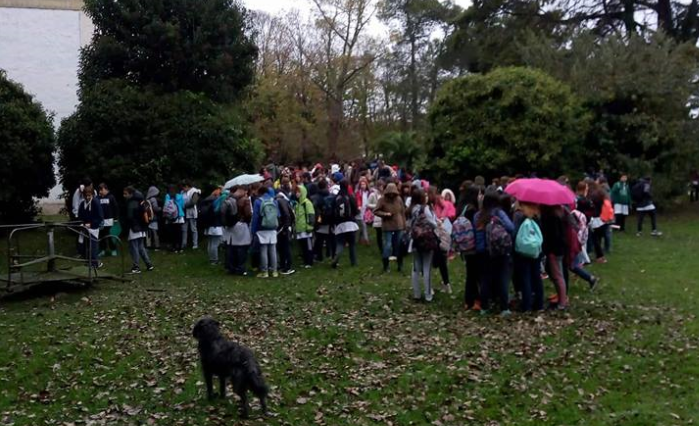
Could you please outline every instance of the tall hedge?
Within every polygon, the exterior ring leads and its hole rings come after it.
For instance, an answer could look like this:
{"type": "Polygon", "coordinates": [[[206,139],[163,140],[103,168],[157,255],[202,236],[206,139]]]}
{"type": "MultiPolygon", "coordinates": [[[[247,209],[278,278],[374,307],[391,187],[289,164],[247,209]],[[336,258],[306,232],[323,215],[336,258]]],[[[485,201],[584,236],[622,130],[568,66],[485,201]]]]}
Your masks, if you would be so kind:
{"type": "Polygon", "coordinates": [[[54,132],[51,115],[18,84],[8,79],[4,71],[0,69],[0,224],[31,222],[37,213],[35,198],[47,196],[55,181],[53,165],[55,146],[54,132]]]}

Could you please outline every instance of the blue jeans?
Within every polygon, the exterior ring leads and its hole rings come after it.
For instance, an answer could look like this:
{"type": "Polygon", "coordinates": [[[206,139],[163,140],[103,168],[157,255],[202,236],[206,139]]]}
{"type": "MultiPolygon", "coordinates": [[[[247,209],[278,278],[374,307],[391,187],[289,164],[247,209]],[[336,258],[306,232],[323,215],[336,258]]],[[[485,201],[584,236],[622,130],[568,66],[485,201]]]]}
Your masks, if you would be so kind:
{"type": "Polygon", "coordinates": [[[423,252],[418,250],[413,250],[413,268],[411,278],[414,299],[420,299],[422,294],[420,283],[420,276],[422,276],[424,284],[424,297],[427,302],[431,302],[432,300],[431,274],[433,251],[427,251],[423,252]]]}
{"type": "Polygon", "coordinates": [[[400,244],[403,231],[383,231],[383,242],[382,255],[383,259],[387,259],[392,256],[400,257],[400,244]]]}
{"type": "Polygon", "coordinates": [[[519,277],[519,282],[521,286],[522,298],[522,311],[543,310],[544,294],[543,282],[541,278],[540,263],[540,259],[529,258],[515,254],[514,261],[515,275],[519,277]]]}
{"type": "Polygon", "coordinates": [[[486,260],[485,271],[482,282],[481,293],[481,303],[482,309],[487,310],[494,295],[498,295],[500,302],[500,310],[504,311],[509,309],[509,285],[508,279],[509,275],[508,270],[510,256],[499,256],[491,257],[486,254],[486,260]]]}
{"type": "Polygon", "coordinates": [[[350,261],[352,266],[357,266],[356,243],[356,232],[345,232],[347,233],[342,233],[335,236],[336,242],[336,252],[334,260],[335,264],[339,263],[340,257],[341,257],[345,247],[346,242],[350,252],[350,261]]]}
{"type": "Polygon", "coordinates": [[[577,275],[584,280],[591,284],[592,282],[592,275],[583,268],[582,254],[579,254],[576,258],[571,264],[570,271],[577,275]]]}
{"type": "Polygon", "coordinates": [[[99,264],[99,243],[97,238],[95,238],[88,233],[84,235],[84,241],[82,246],[83,254],[82,252],[84,258],[87,259],[90,257],[90,266],[97,268],[99,264]],[[89,240],[89,249],[86,241],[86,240],[89,240]]]}
{"type": "Polygon", "coordinates": [[[140,269],[140,260],[142,259],[145,263],[147,267],[153,266],[152,264],[145,247],[145,243],[146,237],[139,238],[133,239],[129,241],[129,248],[133,264],[133,269],[140,269]]]}

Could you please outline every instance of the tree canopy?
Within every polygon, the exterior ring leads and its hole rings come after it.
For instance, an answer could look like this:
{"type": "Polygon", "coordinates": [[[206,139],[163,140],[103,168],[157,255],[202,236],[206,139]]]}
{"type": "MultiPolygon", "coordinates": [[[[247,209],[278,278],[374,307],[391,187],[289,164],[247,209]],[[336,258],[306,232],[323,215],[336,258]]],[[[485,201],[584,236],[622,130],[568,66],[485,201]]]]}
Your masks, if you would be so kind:
{"type": "Polygon", "coordinates": [[[257,53],[257,48],[252,38],[251,23],[247,11],[234,0],[206,0],[200,1],[178,0],[85,0],[85,12],[92,20],[96,29],[91,43],[82,52],[80,70],[80,86],[82,91],[106,79],[121,79],[137,86],[148,86],[163,92],[174,92],[182,90],[205,93],[209,97],[217,101],[231,101],[242,98],[246,88],[254,79],[254,63],[257,53]]]}
{"type": "Polygon", "coordinates": [[[80,103],[76,112],[63,122],[58,137],[60,152],[59,165],[64,186],[69,192],[84,177],[106,182],[120,193],[122,186],[133,184],[142,187],[187,179],[203,185],[221,184],[235,173],[255,167],[261,160],[259,144],[249,133],[242,102],[254,77],[257,48],[252,37],[251,22],[245,9],[232,0],[203,0],[195,2],[182,0],[129,0],[116,2],[111,0],[87,0],[84,7],[96,26],[92,43],[82,50],[80,66],[80,103]]]}
{"type": "Polygon", "coordinates": [[[588,125],[587,117],[582,105],[568,86],[537,70],[516,67],[497,69],[485,75],[471,75],[454,79],[443,86],[429,111],[430,133],[430,174],[445,182],[481,174],[516,173],[520,172],[559,173],[575,167],[579,157],[581,145],[588,125]]]}

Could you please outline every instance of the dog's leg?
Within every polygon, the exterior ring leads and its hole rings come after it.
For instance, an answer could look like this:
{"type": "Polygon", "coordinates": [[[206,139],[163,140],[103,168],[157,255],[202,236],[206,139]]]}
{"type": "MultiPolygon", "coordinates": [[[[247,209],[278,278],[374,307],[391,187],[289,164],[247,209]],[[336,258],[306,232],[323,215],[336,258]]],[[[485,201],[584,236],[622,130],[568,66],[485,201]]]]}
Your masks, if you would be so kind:
{"type": "Polygon", "coordinates": [[[259,398],[262,410],[263,415],[267,416],[268,412],[266,401],[266,395],[264,394],[260,395],[259,394],[259,398]]]}
{"type": "Polygon", "coordinates": [[[220,386],[220,396],[221,398],[225,398],[226,396],[226,377],[224,376],[219,376],[220,386]]]}
{"type": "Polygon", "coordinates": [[[249,405],[247,397],[247,391],[245,388],[239,389],[241,388],[235,390],[240,399],[240,416],[246,420],[249,416],[249,405]]]}
{"type": "Polygon", "coordinates": [[[214,398],[213,387],[213,374],[207,371],[204,371],[204,376],[206,384],[207,390],[207,396],[209,400],[213,399],[214,398]]]}

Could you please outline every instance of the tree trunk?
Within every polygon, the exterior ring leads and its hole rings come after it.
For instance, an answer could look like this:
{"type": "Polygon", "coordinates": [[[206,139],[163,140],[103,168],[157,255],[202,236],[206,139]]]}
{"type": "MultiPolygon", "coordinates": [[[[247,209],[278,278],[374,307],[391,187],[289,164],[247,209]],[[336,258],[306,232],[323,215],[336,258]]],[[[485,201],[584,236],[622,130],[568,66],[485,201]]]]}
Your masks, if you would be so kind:
{"type": "Polygon", "coordinates": [[[676,39],[676,35],[673,20],[673,14],[672,9],[671,0],[658,0],[657,5],[658,26],[664,30],[667,35],[676,39]]]}
{"type": "MultiPolygon", "coordinates": [[[[326,153],[329,157],[331,159],[337,158],[337,154],[340,135],[341,125],[343,118],[343,107],[342,100],[331,96],[328,96],[328,117],[329,121],[328,126],[328,152],[326,153]]],[[[340,94],[342,92],[338,90],[336,93],[340,94]]]]}
{"type": "Polygon", "coordinates": [[[623,0],[624,7],[623,14],[623,20],[625,28],[628,34],[636,33],[635,7],[635,0],[623,0]]]}
{"type": "Polygon", "coordinates": [[[410,129],[413,130],[416,128],[418,119],[419,111],[418,95],[419,91],[416,66],[416,49],[417,51],[415,30],[411,22],[408,27],[410,44],[410,55],[411,55],[409,71],[411,88],[411,118],[410,129]]]}

